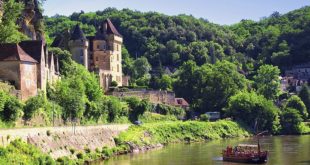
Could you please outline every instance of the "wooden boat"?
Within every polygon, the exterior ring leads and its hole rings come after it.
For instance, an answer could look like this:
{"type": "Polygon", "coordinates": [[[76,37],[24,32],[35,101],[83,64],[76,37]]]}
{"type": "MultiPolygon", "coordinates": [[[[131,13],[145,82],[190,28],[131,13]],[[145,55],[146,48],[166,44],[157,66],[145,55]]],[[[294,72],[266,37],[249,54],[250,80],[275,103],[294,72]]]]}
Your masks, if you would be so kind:
{"type": "Polygon", "coordinates": [[[246,163],[256,163],[254,164],[262,163],[266,163],[268,159],[268,151],[261,151],[260,143],[259,142],[259,137],[257,145],[241,144],[238,145],[233,148],[229,146],[222,152],[223,157],[223,161],[235,162],[246,163]]]}
{"type": "Polygon", "coordinates": [[[226,161],[232,162],[249,163],[263,163],[267,162],[268,156],[268,151],[260,151],[259,146],[257,145],[239,144],[239,145],[233,148],[231,147],[227,147],[226,150],[223,150],[223,160],[226,161]]]}

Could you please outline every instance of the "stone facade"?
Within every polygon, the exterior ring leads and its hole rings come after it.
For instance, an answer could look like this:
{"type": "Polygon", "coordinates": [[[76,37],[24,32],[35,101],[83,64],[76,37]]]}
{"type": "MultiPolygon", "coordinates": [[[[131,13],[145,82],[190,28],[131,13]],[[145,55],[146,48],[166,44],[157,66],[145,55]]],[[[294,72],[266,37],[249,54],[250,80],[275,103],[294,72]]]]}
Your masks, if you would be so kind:
{"type": "Polygon", "coordinates": [[[73,56],[73,60],[83,65],[90,71],[95,72],[99,75],[101,87],[107,92],[113,81],[117,82],[118,86],[128,85],[128,76],[123,81],[122,62],[122,52],[121,52],[123,40],[122,36],[120,34],[109,19],[107,19],[99,27],[95,36],[85,36],[79,25],[76,25],[70,37],[69,42],[65,37],[67,33],[64,33],[63,35],[56,37],[52,45],[54,47],[59,47],[65,49],[68,47],[73,56]]]}
{"type": "Polygon", "coordinates": [[[37,61],[34,59],[24,51],[23,50],[18,44],[1,44],[0,47],[0,78],[2,81],[6,81],[15,86],[16,89],[21,91],[20,94],[20,99],[25,100],[30,97],[35,96],[37,93],[37,61]]]}

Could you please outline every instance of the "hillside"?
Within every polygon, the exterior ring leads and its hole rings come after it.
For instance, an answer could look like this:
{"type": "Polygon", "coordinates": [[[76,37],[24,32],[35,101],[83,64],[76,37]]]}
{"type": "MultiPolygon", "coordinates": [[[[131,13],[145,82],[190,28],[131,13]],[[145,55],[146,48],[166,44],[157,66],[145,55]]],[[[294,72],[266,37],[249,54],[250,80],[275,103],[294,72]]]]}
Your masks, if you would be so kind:
{"type": "Polygon", "coordinates": [[[169,16],[154,12],[144,13],[127,9],[119,10],[111,8],[91,13],[74,13],[68,17],[63,16],[45,17],[46,25],[46,30],[51,39],[66,30],[71,29],[76,23],[81,23],[84,31],[89,35],[94,34],[97,26],[103,20],[109,17],[124,37],[124,44],[132,58],[140,57],[142,56],[146,57],[153,67],[164,66],[170,66],[177,67],[189,60],[193,60],[199,65],[206,63],[211,63],[218,59],[225,59],[243,64],[243,68],[245,71],[253,69],[248,64],[254,61],[258,64],[269,63],[277,65],[281,68],[304,62],[310,59],[309,55],[310,45],[308,41],[310,36],[309,30],[310,18],[310,7],[305,7],[298,10],[293,11],[283,15],[276,12],[258,22],[247,20],[243,20],[239,23],[231,26],[222,26],[208,22],[207,20],[199,19],[187,15],[169,16]]]}

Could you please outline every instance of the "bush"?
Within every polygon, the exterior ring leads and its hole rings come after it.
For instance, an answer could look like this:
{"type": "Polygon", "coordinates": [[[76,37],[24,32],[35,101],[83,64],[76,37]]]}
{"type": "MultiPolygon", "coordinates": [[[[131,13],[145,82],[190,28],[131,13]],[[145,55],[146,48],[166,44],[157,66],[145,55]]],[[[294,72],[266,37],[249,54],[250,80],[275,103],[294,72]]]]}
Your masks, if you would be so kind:
{"type": "Polygon", "coordinates": [[[209,121],[210,120],[210,116],[207,114],[203,114],[200,116],[200,120],[203,121],[209,121]]]}
{"type": "Polygon", "coordinates": [[[303,102],[298,96],[294,95],[295,96],[292,96],[288,99],[286,103],[285,108],[292,108],[298,110],[303,119],[306,120],[308,118],[308,114],[307,109],[304,103],[303,102]]]}
{"type": "Polygon", "coordinates": [[[40,108],[45,108],[46,103],[46,99],[45,99],[43,94],[40,94],[36,96],[31,98],[26,101],[26,105],[24,107],[24,114],[23,118],[26,120],[30,120],[33,117],[36,112],[38,112],[40,108]]]}
{"type": "Polygon", "coordinates": [[[281,116],[282,133],[287,134],[298,134],[302,133],[302,131],[300,125],[301,124],[303,119],[298,110],[291,108],[285,108],[281,116]]]}
{"type": "Polygon", "coordinates": [[[127,103],[130,109],[129,112],[129,118],[131,122],[138,120],[139,116],[144,114],[144,112],[149,111],[150,111],[152,107],[150,103],[146,100],[140,100],[139,98],[133,97],[129,97],[125,98],[125,100],[127,103]]]}
{"type": "Polygon", "coordinates": [[[108,121],[111,122],[115,122],[117,118],[118,119],[122,117],[122,116],[126,116],[127,118],[128,114],[128,110],[125,105],[121,102],[120,101],[120,100],[114,97],[110,97],[108,98],[107,99],[108,118],[108,121]]]}
{"type": "Polygon", "coordinates": [[[80,152],[76,154],[77,158],[79,159],[83,159],[84,158],[84,154],[81,152],[80,152]]]}
{"type": "Polygon", "coordinates": [[[112,81],[111,84],[112,87],[117,87],[118,85],[119,84],[115,81],[112,81]]]}
{"type": "Polygon", "coordinates": [[[183,119],[185,115],[185,110],[181,108],[167,105],[162,104],[158,104],[156,107],[155,112],[163,115],[173,115],[179,119],[183,119]]]}
{"type": "Polygon", "coordinates": [[[2,121],[7,122],[13,122],[17,120],[20,116],[22,112],[22,108],[23,106],[20,102],[16,97],[12,96],[7,93],[3,91],[0,91],[0,117],[2,121]]]}

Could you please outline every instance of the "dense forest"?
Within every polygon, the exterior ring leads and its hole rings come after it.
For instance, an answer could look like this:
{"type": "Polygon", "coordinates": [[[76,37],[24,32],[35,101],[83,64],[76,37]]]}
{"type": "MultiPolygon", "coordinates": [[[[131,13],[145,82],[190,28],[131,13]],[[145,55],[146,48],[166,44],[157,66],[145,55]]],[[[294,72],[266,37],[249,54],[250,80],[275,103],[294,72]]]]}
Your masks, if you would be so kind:
{"type": "Polygon", "coordinates": [[[254,66],[262,64],[273,64],[283,68],[302,62],[309,61],[310,40],[310,7],[305,7],[282,15],[276,11],[268,17],[266,17],[257,22],[249,20],[243,20],[239,23],[229,26],[223,26],[211,23],[204,19],[197,19],[191,16],[186,15],[170,16],[154,12],[150,12],[144,13],[127,9],[120,10],[109,8],[102,11],[87,13],[82,12],[74,13],[68,17],[58,15],[51,17],[45,17],[46,23],[46,31],[51,40],[58,35],[71,28],[79,22],[87,35],[93,35],[99,23],[106,18],[110,18],[124,38],[124,45],[132,58],[143,57],[147,58],[153,68],[161,66],[166,66],[177,67],[189,60],[194,60],[198,66],[207,63],[213,63],[217,60],[221,60],[226,59],[233,62],[237,61],[242,67],[246,71],[253,69],[253,65],[246,65],[252,63],[254,66]]]}

